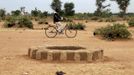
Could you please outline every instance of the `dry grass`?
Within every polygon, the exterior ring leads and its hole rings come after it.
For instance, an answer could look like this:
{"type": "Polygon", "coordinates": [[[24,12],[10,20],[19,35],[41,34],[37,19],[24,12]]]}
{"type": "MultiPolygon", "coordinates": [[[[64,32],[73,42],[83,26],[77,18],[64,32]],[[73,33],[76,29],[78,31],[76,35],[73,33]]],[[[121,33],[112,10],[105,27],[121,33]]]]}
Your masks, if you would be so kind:
{"type": "MultiPolygon", "coordinates": [[[[0,36],[0,75],[55,75],[55,72],[61,70],[67,73],[66,75],[134,75],[134,41],[133,39],[129,40],[120,41],[107,41],[99,39],[94,37],[93,34],[94,29],[100,27],[105,26],[109,23],[101,22],[103,23],[95,22],[89,22],[85,24],[87,27],[85,31],[79,31],[77,37],[72,39],[68,38],[67,39],[65,35],[59,35],[55,38],[52,39],[48,38],[44,35],[44,31],[40,30],[30,30],[28,29],[24,30],[20,29],[16,30],[12,29],[2,29],[1,27],[0,36]],[[88,63],[45,63],[42,61],[38,61],[31,59],[29,59],[26,55],[29,47],[34,46],[38,46],[41,45],[72,45],[81,46],[86,48],[90,50],[91,49],[103,49],[104,51],[104,55],[107,57],[104,62],[88,63]]],[[[134,29],[132,28],[129,30],[133,31],[134,29]]],[[[83,22],[85,21],[80,21],[83,22]]],[[[134,33],[132,33],[133,34],[134,36],[134,33]]]]}

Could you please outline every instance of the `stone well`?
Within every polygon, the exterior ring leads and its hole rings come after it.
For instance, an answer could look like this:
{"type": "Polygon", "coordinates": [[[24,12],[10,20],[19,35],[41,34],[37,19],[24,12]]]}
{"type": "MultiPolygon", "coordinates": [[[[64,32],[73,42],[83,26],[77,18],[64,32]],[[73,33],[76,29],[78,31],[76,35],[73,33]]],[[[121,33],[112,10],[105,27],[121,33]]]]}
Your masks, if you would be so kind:
{"type": "Polygon", "coordinates": [[[38,47],[32,47],[28,49],[28,56],[33,59],[42,60],[52,62],[56,61],[61,62],[83,62],[81,61],[88,62],[99,61],[103,60],[103,50],[89,50],[85,48],[77,46],[42,46],[38,47]]]}

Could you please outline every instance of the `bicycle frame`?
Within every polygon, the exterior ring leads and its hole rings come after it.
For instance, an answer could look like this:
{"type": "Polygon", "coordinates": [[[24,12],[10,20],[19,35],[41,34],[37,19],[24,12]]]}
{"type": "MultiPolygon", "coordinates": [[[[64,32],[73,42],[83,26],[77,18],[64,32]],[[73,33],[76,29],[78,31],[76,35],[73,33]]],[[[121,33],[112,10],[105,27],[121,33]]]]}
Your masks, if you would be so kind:
{"type": "MultiPolygon", "coordinates": [[[[45,33],[47,35],[47,37],[49,37],[49,38],[54,38],[57,35],[58,32],[59,34],[63,34],[59,32],[58,27],[56,25],[51,25],[50,24],[45,28],[45,33]],[[51,31],[52,30],[52,33],[54,33],[54,35],[51,36],[49,36],[49,34],[47,34],[47,32],[49,30],[49,28],[51,28],[52,27],[51,31]],[[53,32],[54,31],[54,32],[53,32]]],[[[69,36],[67,31],[69,31],[69,34],[72,33],[72,29],[68,29],[68,25],[65,25],[64,28],[62,29],[62,31],[65,31],[64,33],[65,33],[66,36],[69,38],[74,38],[77,35],[77,30],[73,30],[73,36],[70,36],[70,35],[69,36]],[[74,31],[76,31],[74,32],[74,31]]],[[[49,33],[49,32],[48,33],[49,33]]],[[[50,32],[51,33],[51,32],[50,32]]],[[[72,34],[71,35],[72,35],[72,34]]]]}
{"type": "MultiPolygon", "coordinates": [[[[50,27],[54,27],[58,33],[58,26],[54,25],[48,24],[48,27],[44,29],[46,30],[47,29],[50,27]]],[[[65,31],[65,30],[67,27],[67,26],[66,24],[62,30],[65,31]]]]}

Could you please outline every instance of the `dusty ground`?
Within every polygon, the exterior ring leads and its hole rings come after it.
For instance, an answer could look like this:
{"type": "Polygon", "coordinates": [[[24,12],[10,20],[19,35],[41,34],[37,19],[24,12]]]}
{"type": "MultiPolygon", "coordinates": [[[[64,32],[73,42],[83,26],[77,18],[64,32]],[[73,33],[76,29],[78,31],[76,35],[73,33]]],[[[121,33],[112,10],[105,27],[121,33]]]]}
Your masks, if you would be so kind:
{"type": "MultiPolygon", "coordinates": [[[[0,31],[0,75],[55,75],[55,72],[59,70],[61,70],[67,73],[66,75],[134,75],[134,39],[129,40],[115,41],[107,41],[96,38],[92,35],[93,32],[95,28],[96,28],[107,25],[107,23],[89,22],[86,25],[87,27],[85,31],[79,31],[77,37],[73,39],[68,38],[67,39],[65,35],[59,35],[55,38],[52,39],[48,38],[44,35],[44,31],[40,30],[30,30],[26,29],[26,30],[21,29],[15,30],[17,29],[5,29],[1,28],[0,31]],[[27,56],[26,57],[28,48],[32,46],[47,45],[56,45],[78,45],[84,47],[86,47],[88,50],[93,49],[102,49],[104,50],[105,60],[104,62],[88,63],[47,63],[30,59],[27,56]]],[[[129,30],[131,31],[134,36],[134,28],[130,28],[129,30]]],[[[2,24],[0,21],[0,28],[2,24]]]]}

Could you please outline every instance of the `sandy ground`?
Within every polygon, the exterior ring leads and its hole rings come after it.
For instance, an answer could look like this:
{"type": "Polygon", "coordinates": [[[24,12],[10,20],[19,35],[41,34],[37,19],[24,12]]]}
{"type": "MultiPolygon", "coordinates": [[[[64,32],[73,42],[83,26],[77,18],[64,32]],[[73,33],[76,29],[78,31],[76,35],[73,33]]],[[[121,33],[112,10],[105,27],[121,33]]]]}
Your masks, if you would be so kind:
{"type": "MultiPolygon", "coordinates": [[[[5,29],[1,28],[0,31],[0,75],[55,75],[55,72],[61,70],[67,73],[66,75],[134,75],[134,39],[129,40],[111,41],[102,40],[97,38],[92,35],[95,28],[96,28],[107,25],[108,23],[89,22],[85,24],[87,27],[85,31],[78,31],[78,33],[77,37],[72,39],[68,38],[67,39],[65,35],[59,35],[55,38],[52,39],[48,38],[44,35],[44,31],[40,30],[31,30],[25,29],[27,30],[19,29],[18,30],[12,29],[5,29]],[[104,50],[105,60],[104,62],[88,63],[48,63],[31,59],[27,57],[27,52],[29,47],[34,46],[38,46],[40,45],[72,45],[81,46],[87,48],[87,50],[96,49],[102,49],[104,50]]],[[[130,28],[129,30],[131,31],[134,36],[134,28],[130,28]]],[[[0,21],[0,28],[2,24],[0,21]]]]}

